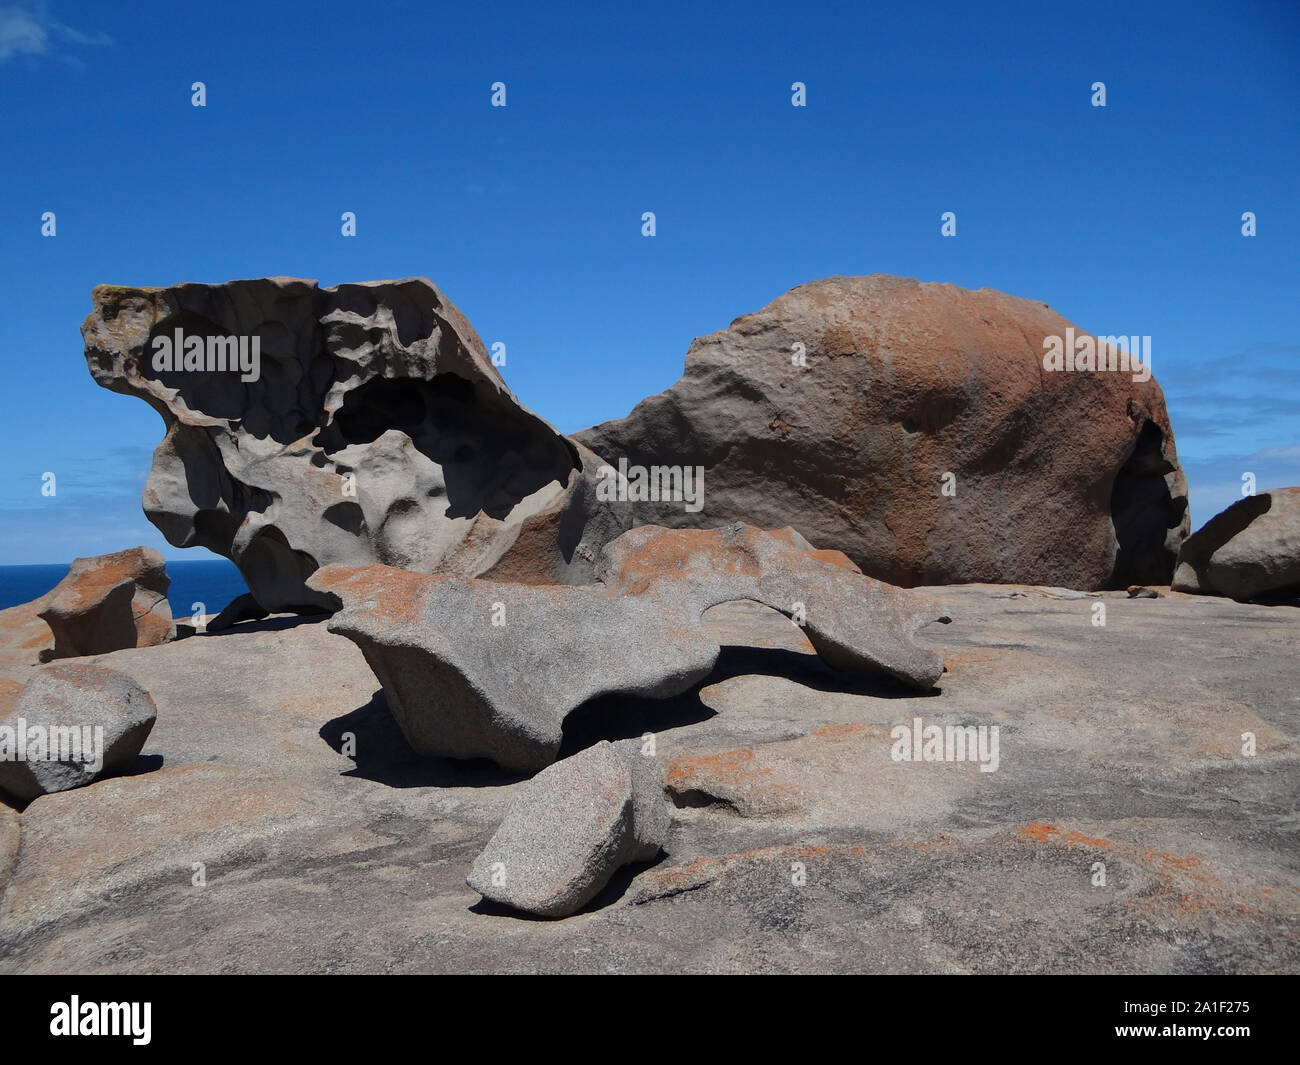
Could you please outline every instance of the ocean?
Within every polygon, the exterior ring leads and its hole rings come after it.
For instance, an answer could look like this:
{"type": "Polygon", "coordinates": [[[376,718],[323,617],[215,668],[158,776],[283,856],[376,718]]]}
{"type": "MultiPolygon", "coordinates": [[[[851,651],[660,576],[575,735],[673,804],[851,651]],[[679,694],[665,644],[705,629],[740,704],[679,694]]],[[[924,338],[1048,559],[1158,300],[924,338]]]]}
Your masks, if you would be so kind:
{"type": "MultiPolygon", "coordinates": [[[[209,617],[217,614],[235,597],[248,591],[247,587],[236,566],[226,559],[209,558],[200,560],[166,561],[166,570],[171,579],[168,596],[173,616],[178,622],[186,622],[195,612],[193,604],[200,601],[209,617]]],[[[68,564],[0,566],[0,610],[28,602],[51,590],[68,572],[68,564]]]]}

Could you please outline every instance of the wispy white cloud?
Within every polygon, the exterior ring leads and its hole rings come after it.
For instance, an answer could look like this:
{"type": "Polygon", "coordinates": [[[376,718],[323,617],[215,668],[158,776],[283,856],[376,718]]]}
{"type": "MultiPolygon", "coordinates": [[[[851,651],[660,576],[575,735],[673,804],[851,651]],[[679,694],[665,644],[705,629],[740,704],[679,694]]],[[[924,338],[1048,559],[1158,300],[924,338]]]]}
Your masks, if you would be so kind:
{"type": "Polygon", "coordinates": [[[1235,454],[1228,454],[1203,458],[1185,457],[1180,447],[1180,460],[1188,481],[1194,528],[1198,528],[1215,515],[1242,497],[1244,474],[1253,474],[1256,490],[1261,491],[1291,485],[1300,485],[1300,446],[1286,445],[1235,454]]]}
{"type": "Polygon", "coordinates": [[[33,13],[16,7],[0,7],[0,63],[19,54],[44,55],[48,47],[48,32],[33,13]]]}
{"type": "Polygon", "coordinates": [[[64,24],[54,19],[45,3],[36,2],[23,5],[0,5],[0,64],[19,56],[56,58],[80,66],[80,60],[60,50],[60,44],[87,47],[105,46],[112,43],[111,38],[103,32],[86,33],[64,24]]]}
{"type": "Polygon", "coordinates": [[[1265,460],[1291,460],[1300,461],[1300,445],[1291,445],[1269,448],[1258,452],[1257,458],[1265,460]]]}

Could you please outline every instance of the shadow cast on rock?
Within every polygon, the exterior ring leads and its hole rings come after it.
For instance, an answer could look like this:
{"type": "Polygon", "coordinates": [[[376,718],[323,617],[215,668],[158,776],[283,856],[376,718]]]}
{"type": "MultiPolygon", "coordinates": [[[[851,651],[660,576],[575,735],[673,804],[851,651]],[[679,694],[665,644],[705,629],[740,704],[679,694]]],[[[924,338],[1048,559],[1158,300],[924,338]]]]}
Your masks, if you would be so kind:
{"type": "Polygon", "coordinates": [[[703,702],[699,693],[708,680],[681,694],[661,699],[621,694],[602,695],[586,701],[576,708],[566,717],[563,727],[563,739],[556,760],[561,760],[605,740],[613,741],[640,737],[648,733],[657,733],[702,722],[717,716],[717,712],[703,702]]]}
{"type": "Polygon", "coordinates": [[[648,870],[655,868],[667,860],[668,856],[662,849],[658,856],[647,862],[641,862],[624,866],[617,870],[606,885],[594,898],[577,912],[583,914],[597,911],[613,905],[623,900],[636,877],[648,870]]]}
{"type": "Polygon", "coordinates": [[[601,741],[635,738],[707,721],[718,714],[700,697],[703,689],[738,676],[759,675],[783,678],[817,691],[892,699],[937,697],[943,693],[939,687],[922,694],[889,677],[872,674],[838,671],[826,665],[818,655],[778,648],[730,645],[724,646],[712,673],[686,692],[664,699],[618,694],[602,695],[586,701],[569,714],[563,726],[564,738],[557,759],[564,759],[601,741]]]}
{"type": "MultiPolygon", "coordinates": [[[[667,731],[707,721],[718,715],[700,696],[704,688],[736,677],[758,675],[784,678],[813,690],[891,699],[938,696],[941,688],[921,694],[888,677],[834,670],[815,655],[781,648],[724,645],[712,673],[684,693],[662,699],[616,693],[590,698],[570,712],[564,722],[557,762],[604,740],[614,741],[667,731]]],[[[335,752],[352,759],[356,766],[342,775],[365,778],[396,788],[427,787],[494,787],[515,783],[534,774],[505,771],[486,759],[464,760],[421,756],[412,750],[388,708],[384,692],[380,688],[367,704],[324,724],[318,734],[335,752]]],[[[297,625],[306,619],[274,619],[297,625]]]]}
{"type": "Polygon", "coordinates": [[[336,752],[352,759],[355,767],[341,775],[367,779],[396,788],[429,787],[494,787],[515,783],[531,774],[506,772],[487,759],[462,760],[421,756],[412,750],[388,708],[384,692],[380,688],[364,706],[325,723],[317,733],[336,752]]]}
{"type": "Polygon", "coordinates": [[[321,624],[328,621],[331,615],[323,610],[321,612],[274,616],[259,620],[241,621],[214,631],[195,632],[190,625],[178,625],[178,639],[181,629],[190,629],[189,638],[217,638],[233,635],[283,631],[305,625],[321,624]]]}
{"type": "Polygon", "coordinates": [[[659,855],[651,861],[632,864],[621,867],[613,874],[607,884],[587,903],[572,914],[559,917],[547,917],[523,911],[483,898],[467,908],[469,912],[482,916],[511,918],[525,922],[552,923],[599,911],[616,904],[624,898],[636,877],[645,871],[654,868],[666,860],[668,856],[662,849],[659,855]]]}
{"type": "Polygon", "coordinates": [[[160,754],[142,754],[137,756],[131,768],[117,774],[124,777],[148,774],[162,769],[166,758],[160,754]]]}
{"type": "Polygon", "coordinates": [[[941,688],[933,688],[926,692],[920,692],[887,675],[834,669],[816,654],[781,648],[767,648],[748,645],[725,645],[712,673],[701,683],[703,687],[740,676],[753,675],[780,677],[821,692],[862,695],[886,699],[931,697],[941,694],[941,688]]]}
{"type": "Polygon", "coordinates": [[[1244,601],[1255,605],[1277,607],[1300,607],[1300,588],[1291,587],[1262,593],[1250,599],[1244,601]]]}
{"type": "MultiPolygon", "coordinates": [[[[62,794],[83,791],[102,781],[145,775],[158,771],[163,767],[165,760],[162,754],[137,755],[131,766],[120,770],[107,772],[95,780],[77,787],[43,794],[62,794]]],[[[18,798],[0,790],[0,804],[22,814],[33,802],[44,796],[38,795],[28,800],[18,798]]]]}

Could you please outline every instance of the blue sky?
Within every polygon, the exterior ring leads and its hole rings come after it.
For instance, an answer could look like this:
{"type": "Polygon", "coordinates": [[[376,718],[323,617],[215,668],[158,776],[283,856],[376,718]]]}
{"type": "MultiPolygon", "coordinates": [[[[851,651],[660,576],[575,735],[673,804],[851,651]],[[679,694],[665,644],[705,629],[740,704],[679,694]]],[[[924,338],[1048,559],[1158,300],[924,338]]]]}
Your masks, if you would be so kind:
{"type": "Polygon", "coordinates": [[[336,282],[427,275],[467,314],[485,341],[507,344],[506,380],[523,401],[566,432],[616,416],[679,378],[687,345],[809,279],[883,272],[1038,298],[1092,333],[1151,335],[1155,375],[1165,389],[1197,527],[1239,496],[1242,472],[1255,472],[1260,489],[1300,482],[1300,255],[1300,7],[1293,3],[1155,4],[668,4],[616,14],[617,5],[368,3],[0,2],[0,247],[3,476],[0,480],[0,563],[58,562],[146,542],[179,558],[141,514],[139,496],[163,424],[146,404],[96,388],[85,368],[79,332],[95,283],[164,284],[283,274],[336,282]],[[940,237],[940,213],[957,212],[958,236],[940,237]],[[341,212],[357,212],[357,237],[340,236],[341,212]],[[490,107],[492,82],[507,84],[507,108],[490,107]],[[807,83],[807,108],[790,106],[792,82],[807,83]],[[1090,106],[1092,82],[1106,82],[1107,107],[1090,106]],[[641,213],[656,212],[658,235],[641,237],[641,213]],[[40,495],[42,472],[57,473],[57,497],[40,495]],[[207,107],[190,106],[192,82],[206,83],[207,107]],[[1241,236],[1242,212],[1256,212],[1258,236],[1241,236]],[[41,237],[42,212],[56,212],[57,236],[41,237]]]}

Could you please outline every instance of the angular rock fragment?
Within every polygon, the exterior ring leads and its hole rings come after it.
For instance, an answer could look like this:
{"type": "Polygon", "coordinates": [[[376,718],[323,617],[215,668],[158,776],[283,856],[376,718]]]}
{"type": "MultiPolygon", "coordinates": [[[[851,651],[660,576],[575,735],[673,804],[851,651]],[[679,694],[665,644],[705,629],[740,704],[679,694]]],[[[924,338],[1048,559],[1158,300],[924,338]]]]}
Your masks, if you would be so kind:
{"type": "Polygon", "coordinates": [[[621,866],[653,860],[659,853],[672,821],[663,794],[663,772],[654,758],[642,754],[639,741],[602,742],[545,769],[531,779],[473,865],[466,882],[487,899],[521,911],[552,918],[573,915],[600,892],[621,866]]]}
{"type": "Polygon", "coordinates": [[[704,611],[722,602],[751,598],[801,620],[817,652],[833,667],[888,675],[913,688],[928,691],[943,671],[942,657],[911,640],[918,627],[939,617],[908,592],[886,586],[806,547],[801,537],[787,529],[774,534],[740,525],[709,532],[641,527],[606,546],[599,567],[604,585],[539,587],[422,575],[380,566],[325,568],[311,577],[310,585],[342,606],[328,628],[357,642],[384,688],[390,708],[412,748],[423,755],[462,758],[488,757],[504,768],[528,772],[552,763],[562,742],[565,716],[587,699],[612,692],[660,698],[682,693],[710,674],[722,649],[703,624],[704,611]]]}
{"type": "Polygon", "coordinates": [[[146,514],[174,546],[204,546],[236,563],[262,610],[318,610],[324,603],[303,581],[321,564],[378,562],[418,571],[476,576],[502,564],[517,542],[529,561],[509,565],[510,580],[588,582],[600,545],[630,525],[625,506],[597,501],[589,472],[600,462],[521,405],[507,388],[473,327],[430,281],[417,278],[320,288],[310,280],[269,278],[164,288],[98,287],[83,332],[87,364],[98,385],[149,402],[167,425],[142,497],[146,514]]]}
{"type": "Polygon", "coordinates": [[[156,646],[174,639],[176,631],[167,596],[170,583],[161,554],[143,546],[115,553],[75,559],[63,580],[46,597],[39,615],[48,625],[54,637],[53,649],[42,652],[42,661],[102,654],[126,648],[156,646]]]}
{"type": "Polygon", "coordinates": [[[0,790],[22,802],[44,794],[76,788],[132,767],[155,723],[157,710],[152,698],[135,681],[121,672],[90,663],[59,663],[42,668],[27,682],[13,710],[0,724],[0,790]]]}
{"type": "Polygon", "coordinates": [[[1174,591],[1221,595],[1242,601],[1266,597],[1287,597],[1300,594],[1300,487],[1286,487],[1242,498],[1217,515],[1182,544],[1172,584],[1174,591]]]}
{"type": "Polygon", "coordinates": [[[687,511],[680,502],[635,502],[637,522],[706,529],[739,520],[765,528],[791,523],[814,542],[842,549],[866,574],[902,586],[981,582],[1057,585],[1090,590],[1169,582],[1179,544],[1188,531],[1186,487],[1161,389],[1147,370],[1134,373],[1116,344],[1100,344],[1044,304],[995,292],[876,275],[831,278],[801,285],[725,329],[691,343],[683,377],[666,391],[644,400],[625,418],[607,422],[575,435],[609,462],[646,467],[703,467],[707,487],[703,510],[687,511]],[[1053,343],[1092,350],[1090,368],[1101,350],[1107,369],[1076,369],[1073,350],[1066,370],[1044,369],[1053,343]]]}

